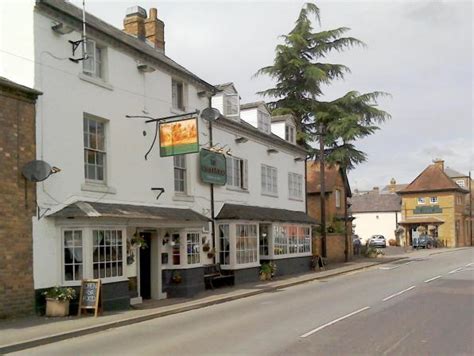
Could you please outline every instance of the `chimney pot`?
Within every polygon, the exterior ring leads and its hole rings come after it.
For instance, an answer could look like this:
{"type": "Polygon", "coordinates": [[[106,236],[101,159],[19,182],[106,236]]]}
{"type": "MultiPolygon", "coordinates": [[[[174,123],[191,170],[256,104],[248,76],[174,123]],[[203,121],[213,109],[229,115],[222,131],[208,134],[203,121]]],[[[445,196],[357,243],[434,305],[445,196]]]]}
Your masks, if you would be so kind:
{"type": "Polygon", "coordinates": [[[440,159],[437,159],[433,160],[433,163],[439,168],[443,171],[444,171],[444,160],[440,159]]]}
{"type": "Polygon", "coordinates": [[[149,17],[145,21],[145,35],[147,40],[151,42],[156,49],[160,50],[165,51],[164,28],[164,22],[158,19],[157,12],[157,8],[150,8],[149,13],[149,17]]]}
{"type": "Polygon", "coordinates": [[[130,7],[126,10],[126,15],[123,22],[124,26],[124,32],[134,36],[142,40],[145,40],[145,20],[147,15],[145,9],[138,6],[130,7]]]}

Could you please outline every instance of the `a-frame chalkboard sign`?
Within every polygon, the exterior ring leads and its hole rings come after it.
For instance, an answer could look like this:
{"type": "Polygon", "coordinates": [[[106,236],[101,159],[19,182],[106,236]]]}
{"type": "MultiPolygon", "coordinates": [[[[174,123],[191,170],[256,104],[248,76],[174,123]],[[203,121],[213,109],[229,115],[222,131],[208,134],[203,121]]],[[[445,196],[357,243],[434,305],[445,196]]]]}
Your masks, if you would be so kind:
{"type": "Polygon", "coordinates": [[[90,279],[86,280],[82,280],[80,294],[79,302],[78,317],[85,313],[87,314],[87,310],[94,310],[94,316],[96,317],[100,314],[102,314],[102,307],[101,284],[101,279],[90,279]]]}

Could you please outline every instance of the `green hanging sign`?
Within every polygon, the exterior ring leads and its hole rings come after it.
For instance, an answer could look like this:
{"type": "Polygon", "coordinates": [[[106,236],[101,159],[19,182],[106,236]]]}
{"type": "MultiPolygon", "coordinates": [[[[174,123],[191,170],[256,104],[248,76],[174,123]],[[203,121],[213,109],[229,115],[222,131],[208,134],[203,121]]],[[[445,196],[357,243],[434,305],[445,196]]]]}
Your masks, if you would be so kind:
{"type": "Polygon", "coordinates": [[[227,176],[226,167],[226,157],[222,154],[213,152],[203,148],[200,152],[200,172],[201,180],[205,183],[220,185],[225,185],[227,176]]]}

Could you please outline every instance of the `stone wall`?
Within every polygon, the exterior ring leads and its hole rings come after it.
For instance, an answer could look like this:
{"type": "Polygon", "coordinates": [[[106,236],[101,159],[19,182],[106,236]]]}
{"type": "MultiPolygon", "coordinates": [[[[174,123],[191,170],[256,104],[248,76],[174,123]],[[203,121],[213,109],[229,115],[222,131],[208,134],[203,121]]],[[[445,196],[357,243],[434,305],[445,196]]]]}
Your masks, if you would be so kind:
{"type": "Polygon", "coordinates": [[[31,90],[24,91],[17,85],[0,79],[0,243],[1,247],[0,252],[0,318],[4,318],[33,313],[34,309],[33,262],[32,249],[32,218],[35,214],[35,184],[24,179],[21,173],[21,168],[28,162],[35,159],[35,96],[31,90]]]}

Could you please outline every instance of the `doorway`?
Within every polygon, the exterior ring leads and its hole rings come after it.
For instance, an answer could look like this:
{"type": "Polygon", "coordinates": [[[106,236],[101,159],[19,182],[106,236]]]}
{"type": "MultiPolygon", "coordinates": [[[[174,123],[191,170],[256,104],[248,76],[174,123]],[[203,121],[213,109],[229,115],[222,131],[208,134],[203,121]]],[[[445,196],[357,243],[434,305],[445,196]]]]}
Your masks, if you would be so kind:
{"type": "Polygon", "coordinates": [[[151,247],[151,233],[147,232],[142,232],[140,234],[144,241],[146,248],[139,248],[140,273],[140,296],[144,299],[151,299],[151,247]]]}

